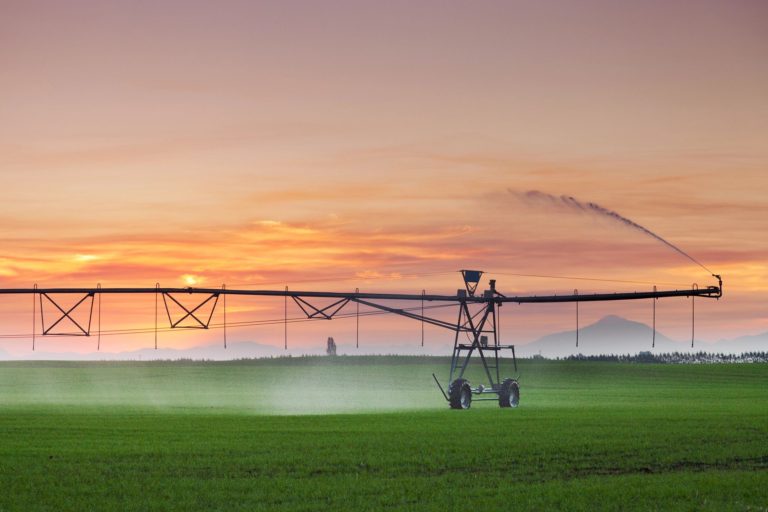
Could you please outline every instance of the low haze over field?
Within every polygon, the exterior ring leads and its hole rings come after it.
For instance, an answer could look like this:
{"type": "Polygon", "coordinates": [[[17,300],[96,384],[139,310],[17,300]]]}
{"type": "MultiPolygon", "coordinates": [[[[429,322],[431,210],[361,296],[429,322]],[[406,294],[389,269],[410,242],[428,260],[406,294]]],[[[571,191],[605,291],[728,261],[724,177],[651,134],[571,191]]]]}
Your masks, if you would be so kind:
{"type": "MultiPolygon", "coordinates": [[[[626,291],[717,284],[708,273],[673,249],[627,225],[548,201],[531,201],[531,192],[600,205],[656,233],[725,278],[724,299],[697,301],[696,338],[706,342],[768,332],[765,296],[768,291],[768,42],[764,1],[587,2],[368,2],[100,2],[4,1],[0,9],[0,287],[63,286],[219,286],[238,287],[455,293],[461,267],[486,270],[504,294],[626,291]],[[561,276],[607,279],[621,282],[570,280],[561,276]]],[[[505,306],[502,328],[506,341],[526,341],[574,328],[572,305],[505,306]]],[[[0,346],[12,355],[30,352],[31,301],[0,295],[0,334],[19,334],[0,346]]],[[[420,346],[421,327],[411,320],[370,317],[361,322],[361,343],[420,346]]],[[[152,327],[155,316],[152,298],[104,297],[104,328],[152,327]]],[[[354,320],[294,325],[289,336],[294,347],[321,347],[328,335],[348,346],[354,343],[354,320]]],[[[690,299],[658,301],[658,329],[677,341],[690,337],[690,299]]],[[[582,306],[582,326],[612,314],[650,324],[650,302],[582,306]]],[[[282,318],[283,300],[230,300],[228,321],[282,318]]],[[[282,325],[232,329],[229,340],[282,346],[282,325]]],[[[161,343],[168,349],[218,342],[220,332],[189,335],[162,332],[161,343]]],[[[103,349],[115,352],[151,346],[152,334],[104,339],[103,349]]],[[[94,350],[91,340],[47,339],[40,348],[49,352],[94,350]]],[[[427,328],[427,350],[451,343],[451,333],[427,328]]]]}

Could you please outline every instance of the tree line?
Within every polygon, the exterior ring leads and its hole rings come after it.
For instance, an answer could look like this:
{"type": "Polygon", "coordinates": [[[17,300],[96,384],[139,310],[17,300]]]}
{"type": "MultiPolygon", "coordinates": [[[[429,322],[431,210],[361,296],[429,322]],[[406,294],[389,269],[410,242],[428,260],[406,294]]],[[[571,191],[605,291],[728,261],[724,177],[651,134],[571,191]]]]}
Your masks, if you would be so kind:
{"type": "Polygon", "coordinates": [[[739,354],[710,353],[702,351],[694,353],[686,352],[676,352],[656,354],[646,351],[635,354],[610,354],[590,355],[578,354],[556,359],[570,361],[596,361],[619,362],[651,363],[686,364],[715,364],[738,363],[768,363],[768,352],[760,351],[746,352],[739,354]]]}

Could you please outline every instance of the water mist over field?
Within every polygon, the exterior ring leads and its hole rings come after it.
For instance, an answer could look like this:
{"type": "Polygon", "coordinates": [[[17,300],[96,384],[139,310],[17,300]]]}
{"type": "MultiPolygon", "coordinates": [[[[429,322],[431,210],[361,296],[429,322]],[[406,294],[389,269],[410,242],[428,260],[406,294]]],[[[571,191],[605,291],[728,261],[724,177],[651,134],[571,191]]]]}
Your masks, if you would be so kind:
{"type": "Polygon", "coordinates": [[[332,358],[310,357],[247,361],[215,362],[11,362],[0,364],[0,406],[36,406],[95,407],[152,409],[156,411],[265,414],[321,414],[407,410],[443,407],[443,402],[432,380],[431,371],[444,372],[445,366],[442,361],[432,365],[429,358],[417,358],[418,364],[400,362],[389,364],[381,357],[332,358]]]}

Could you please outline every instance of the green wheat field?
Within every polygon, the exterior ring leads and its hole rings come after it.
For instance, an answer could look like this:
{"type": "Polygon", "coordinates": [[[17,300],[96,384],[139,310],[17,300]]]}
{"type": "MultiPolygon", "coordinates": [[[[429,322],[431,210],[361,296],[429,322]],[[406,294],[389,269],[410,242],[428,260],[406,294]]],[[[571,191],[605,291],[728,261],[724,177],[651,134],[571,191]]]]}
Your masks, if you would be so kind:
{"type": "MultiPolygon", "coordinates": [[[[311,357],[229,362],[131,362],[116,363],[0,362],[0,510],[251,510],[644,510],[768,511],[768,364],[674,365],[520,360],[521,405],[516,409],[501,409],[493,402],[474,402],[468,411],[450,411],[431,378],[432,371],[445,381],[449,359],[421,357],[311,357]]],[[[514,374],[508,362],[503,374],[514,374]]]]}

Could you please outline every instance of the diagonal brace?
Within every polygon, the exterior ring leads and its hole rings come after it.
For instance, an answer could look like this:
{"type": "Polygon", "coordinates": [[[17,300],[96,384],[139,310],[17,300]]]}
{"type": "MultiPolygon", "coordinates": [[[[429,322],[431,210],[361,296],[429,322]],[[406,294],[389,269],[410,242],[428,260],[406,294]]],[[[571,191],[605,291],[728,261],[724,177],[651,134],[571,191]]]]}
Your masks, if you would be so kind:
{"type": "Polygon", "coordinates": [[[188,308],[181,303],[169,292],[163,292],[162,296],[169,322],[171,328],[195,328],[208,329],[219,298],[220,293],[213,293],[195,307],[191,309],[188,308]],[[180,319],[174,322],[171,316],[167,300],[168,298],[186,313],[180,319]],[[209,315],[207,319],[202,319],[195,313],[212,299],[214,301],[209,315]],[[198,325],[184,326],[179,325],[188,318],[193,319],[198,325]]]}
{"type": "Polygon", "coordinates": [[[327,320],[330,320],[350,302],[351,298],[343,298],[321,309],[316,307],[302,298],[297,296],[292,296],[293,299],[300,308],[309,319],[316,318],[323,318],[327,320]]]}
{"type": "Polygon", "coordinates": [[[78,301],[66,311],[47,293],[39,293],[40,299],[42,335],[62,335],[85,336],[90,336],[91,318],[92,320],[94,292],[87,293],[78,301]],[[84,327],[71,316],[75,309],[88,299],[91,298],[90,307],[87,327],[84,327]],[[55,307],[62,314],[50,326],[46,328],[45,323],[43,309],[43,297],[55,307]],[[61,323],[64,319],[68,319],[79,331],[74,333],[53,333],[52,331],[57,325],[61,323]]]}
{"type": "Polygon", "coordinates": [[[451,323],[438,319],[420,315],[401,309],[391,307],[357,298],[353,298],[354,301],[360,304],[376,309],[418,320],[436,326],[441,327],[460,332],[472,332],[471,329],[464,326],[451,323]]]}
{"type": "Polygon", "coordinates": [[[462,302],[462,306],[473,335],[473,341],[462,365],[460,370],[459,379],[464,375],[472,354],[476,348],[482,362],[483,367],[490,383],[493,385],[494,381],[485,358],[484,351],[480,343],[480,333],[485,332],[484,328],[490,314],[494,313],[494,306],[491,302],[485,307],[484,314],[476,326],[473,320],[477,315],[471,318],[466,302],[462,302]]]}

